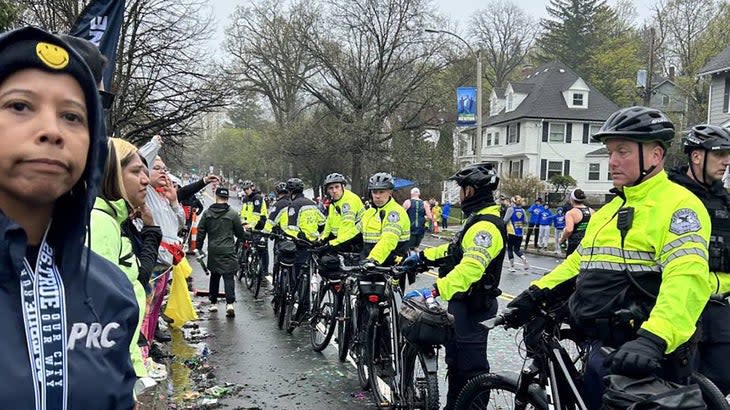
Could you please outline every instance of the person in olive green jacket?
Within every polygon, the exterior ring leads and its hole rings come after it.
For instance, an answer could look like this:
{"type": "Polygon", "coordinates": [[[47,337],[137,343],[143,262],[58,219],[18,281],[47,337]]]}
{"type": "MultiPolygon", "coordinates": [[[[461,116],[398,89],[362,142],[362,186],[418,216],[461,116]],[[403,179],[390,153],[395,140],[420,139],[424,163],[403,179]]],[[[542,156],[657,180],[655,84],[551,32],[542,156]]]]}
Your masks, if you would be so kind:
{"type": "Polygon", "coordinates": [[[242,242],[244,238],[244,230],[238,213],[231,209],[227,202],[229,197],[229,189],[224,187],[218,187],[215,192],[216,202],[204,212],[198,225],[197,248],[201,252],[207,235],[208,239],[208,267],[210,271],[210,277],[209,296],[211,304],[209,308],[210,313],[217,311],[217,301],[220,278],[223,277],[227,306],[226,311],[228,317],[235,317],[233,305],[235,298],[234,275],[238,268],[235,244],[237,240],[242,242]]]}

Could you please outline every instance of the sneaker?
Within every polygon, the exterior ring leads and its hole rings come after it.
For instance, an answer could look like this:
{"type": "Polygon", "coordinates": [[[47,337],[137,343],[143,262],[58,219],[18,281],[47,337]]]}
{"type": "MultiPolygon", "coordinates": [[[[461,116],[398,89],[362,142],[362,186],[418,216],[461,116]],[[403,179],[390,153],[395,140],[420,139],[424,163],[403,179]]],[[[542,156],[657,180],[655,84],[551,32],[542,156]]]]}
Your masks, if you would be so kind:
{"type": "Polygon", "coordinates": [[[208,309],[209,312],[217,312],[218,310],[218,308],[216,304],[211,304],[208,309]]]}
{"type": "Polygon", "coordinates": [[[147,390],[157,385],[157,383],[152,377],[146,376],[137,379],[134,386],[134,393],[138,396],[142,394],[147,390]]]}
{"type": "Polygon", "coordinates": [[[166,366],[162,364],[157,363],[149,357],[145,361],[145,366],[147,369],[149,377],[156,381],[161,381],[167,379],[168,374],[166,366]]]}
{"type": "Polygon", "coordinates": [[[233,304],[228,303],[230,304],[227,304],[226,312],[226,316],[229,317],[235,317],[235,313],[233,305],[233,304]]]}
{"type": "Polygon", "coordinates": [[[531,269],[530,268],[530,266],[528,262],[526,257],[522,256],[524,257],[521,258],[524,265],[524,269],[527,270],[531,269]]]}
{"type": "Polygon", "coordinates": [[[516,270],[514,266],[514,260],[510,260],[510,264],[509,271],[511,272],[515,272],[516,270]]]}

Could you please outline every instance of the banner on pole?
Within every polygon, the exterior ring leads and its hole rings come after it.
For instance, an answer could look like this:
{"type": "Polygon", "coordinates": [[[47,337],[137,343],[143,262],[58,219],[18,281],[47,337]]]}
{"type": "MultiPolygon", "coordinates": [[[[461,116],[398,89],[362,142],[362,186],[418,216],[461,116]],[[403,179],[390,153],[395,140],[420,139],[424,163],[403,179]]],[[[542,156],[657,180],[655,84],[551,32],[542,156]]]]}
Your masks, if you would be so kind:
{"type": "Polygon", "coordinates": [[[456,89],[457,101],[457,125],[474,125],[476,122],[476,97],[477,91],[476,87],[460,87],[456,89]]]}
{"type": "Polygon", "coordinates": [[[70,30],[69,35],[86,39],[97,45],[101,52],[108,60],[103,72],[103,82],[105,90],[110,90],[115,66],[117,47],[119,42],[124,14],[125,0],[96,0],[89,3],[81,13],[70,30]]]}

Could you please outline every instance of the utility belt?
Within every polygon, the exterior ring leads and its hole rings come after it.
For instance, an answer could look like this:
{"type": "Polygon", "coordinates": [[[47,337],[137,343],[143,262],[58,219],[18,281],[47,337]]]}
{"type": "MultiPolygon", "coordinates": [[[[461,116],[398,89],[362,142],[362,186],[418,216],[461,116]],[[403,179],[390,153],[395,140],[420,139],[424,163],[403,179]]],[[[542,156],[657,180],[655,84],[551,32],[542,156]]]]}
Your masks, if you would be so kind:
{"type": "Polygon", "coordinates": [[[712,272],[730,272],[730,243],[726,243],[723,236],[719,236],[711,235],[708,245],[708,258],[709,270],[712,272]]]}

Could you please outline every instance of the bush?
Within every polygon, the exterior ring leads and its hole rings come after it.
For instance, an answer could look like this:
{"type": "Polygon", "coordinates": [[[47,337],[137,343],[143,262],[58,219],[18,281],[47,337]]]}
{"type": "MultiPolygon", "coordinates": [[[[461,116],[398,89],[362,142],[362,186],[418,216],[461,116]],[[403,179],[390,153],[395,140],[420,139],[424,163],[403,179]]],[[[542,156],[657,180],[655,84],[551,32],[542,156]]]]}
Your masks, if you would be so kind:
{"type": "Polygon", "coordinates": [[[532,175],[528,175],[524,177],[505,177],[501,179],[499,187],[500,193],[508,197],[519,195],[521,196],[529,203],[533,202],[536,198],[546,191],[546,186],[545,182],[540,180],[537,176],[532,175]]]}

